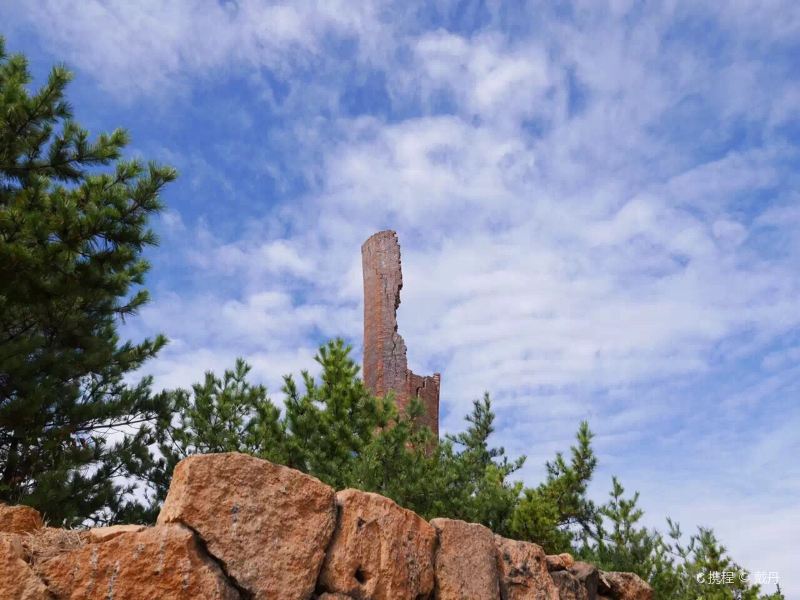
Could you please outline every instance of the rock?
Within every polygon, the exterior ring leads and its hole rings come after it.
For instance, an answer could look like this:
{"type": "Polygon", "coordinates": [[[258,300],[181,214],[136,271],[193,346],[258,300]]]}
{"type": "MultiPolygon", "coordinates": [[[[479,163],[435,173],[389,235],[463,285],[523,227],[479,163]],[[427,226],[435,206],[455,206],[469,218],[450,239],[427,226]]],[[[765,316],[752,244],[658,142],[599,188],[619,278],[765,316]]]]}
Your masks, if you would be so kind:
{"type": "Polygon", "coordinates": [[[436,537],[436,530],[418,515],[399,506],[390,499],[371,493],[350,489],[336,493],[336,500],[339,510],[339,519],[319,577],[318,588],[323,591],[347,594],[358,600],[414,600],[428,597],[434,590],[434,570],[433,566],[436,537]]]}
{"type": "Polygon", "coordinates": [[[617,600],[653,600],[653,592],[649,585],[637,575],[633,573],[621,572],[603,572],[600,578],[599,591],[603,594],[611,597],[617,600]]]}
{"type": "Polygon", "coordinates": [[[240,598],[238,591],[231,585],[218,565],[207,556],[193,533],[182,525],[166,525],[137,532],[121,534],[103,543],[89,544],[36,565],[36,570],[59,600],[106,600],[110,598],[123,598],[127,600],[144,600],[159,599],[182,600],[204,599],[235,600],[240,598]]]}
{"type": "Polygon", "coordinates": [[[496,600],[499,596],[499,587],[494,536],[489,529],[481,525],[457,520],[438,518],[430,522],[437,531],[439,544],[435,557],[435,569],[436,600],[496,600]]]}
{"type": "Polygon", "coordinates": [[[323,559],[335,525],[336,513],[333,490],[316,479],[300,472],[243,454],[230,453],[192,456],[181,461],[175,469],[169,492],[158,519],[159,524],[182,523],[198,533],[205,543],[209,553],[223,564],[227,574],[256,600],[279,598],[283,600],[306,600],[311,597],[323,559]]]}
{"type": "Polygon", "coordinates": [[[558,589],[560,600],[588,600],[588,593],[584,586],[573,574],[566,570],[559,570],[551,573],[552,579],[558,589]]]}
{"type": "Polygon", "coordinates": [[[592,564],[578,561],[573,564],[569,569],[569,571],[583,587],[586,592],[586,596],[587,600],[596,600],[598,590],[599,572],[597,568],[592,564]]]}
{"type": "Polygon", "coordinates": [[[547,555],[546,559],[548,571],[557,571],[569,569],[575,562],[570,553],[562,553],[557,555],[547,555]]]}
{"type": "Polygon", "coordinates": [[[333,593],[327,593],[327,592],[318,596],[316,600],[353,600],[352,597],[345,594],[333,593]]]}
{"type": "Polygon", "coordinates": [[[39,512],[31,507],[20,505],[9,506],[11,505],[0,504],[0,532],[13,533],[28,533],[40,528],[43,526],[43,521],[39,512]]]}
{"type": "Polygon", "coordinates": [[[110,540],[124,533],[135,533],[144,530],[146,526],[140,525],[113,525],[115,526],[102,527],[89,529],[84,535],[85,540],[89,543],[98,543],[110,540]]]}
{"type": "Polygon", "coordinates": [[[511,540],[495,535],[496,557],[498,569],[500,588],[500,596],[502,600],[559,600],[558,591],[547,570],[547,564],[544,551],[540,546],[532,543],[511,540]]]}
{"type": "Polygon", "coordinates": [[[46,586],[36,575],[24,558],[24,551],[19,535],[13,534],[0,533],[0,598],[19,600],[47,600],[52,598],[46,586]]]}

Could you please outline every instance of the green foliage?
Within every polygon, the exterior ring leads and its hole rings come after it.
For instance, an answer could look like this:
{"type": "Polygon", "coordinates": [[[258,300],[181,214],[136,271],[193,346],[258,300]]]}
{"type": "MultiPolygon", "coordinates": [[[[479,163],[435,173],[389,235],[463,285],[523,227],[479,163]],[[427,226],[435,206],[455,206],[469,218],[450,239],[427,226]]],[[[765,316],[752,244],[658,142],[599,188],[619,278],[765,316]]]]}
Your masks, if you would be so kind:
{"type": "Polygon", "coordinates": [[[315,359],[322,368],[319,384],[306,370],[301,375],[305,391],[301,395],[293,378],[289,376],[284,377],[285,413],[283,451],[288,465],[314,475],[336,488],[355,486],[359,460],[366,449],[381,429],[385,428],[396,416],[391,403],[384,403],[372,397],[358,376],[359,368],[349,355],[350,349],[340,338],[320,348],[315,359]]]}
{"type": "Polygon", "coordinates": [[[678,525],[667,517],[669,530],[666,537],[656,530],[649,530],[638,525],[644,514],[638,506],[639,492],[625,499],[625,489],[614,476],[609,501],[598,509],[594,525],[584,530],[579,554],[583,559],[595,563],[603,570],[635,572],[651,584],[657,598],[684,600],[782,600],[781,592],[767,596],[760,594],[759,586],[749,584],[739,576],[743,570],[731,559],[710,529],[699,527],[697,533],[690,536],[686,545],[682,545],[683,535],[678,525]],[[722,578],[725,573],[729,574],[726,581],[722,578]],[[715,574],[721,581],[714,581],[715,574]]]}
{"type": "Polygon", "coordinates": [[[284,411],[280,411],[268,396],[265,388],[247,383],[248,366],[241,360],[220,379],[210,373],[190,390],[175,390],[169,394],[179,416],[164,419],[159,425],[160,457],[147,476],[155,489],[154,503],[163,501],[169,482],[169,474],[178,460],[192,453],[238,451],[273,460],[311,474],[338,489],[351,487],[380,493],[427,517],[447,515],[487,524],[497,531],[507,531],[522,486],[507,479],[525,460],[509,461],[503,449],[488,446],[494,419],[488,395],[474,403],[467,430],[438,444],[428,429],[419,425],[423,406],[415,400],[402,415],[398,413],[391,397],[382,400],[371,395],[358,376],[360,369],[350,356],[351,349],[341,340],[334,340],[321,347],[315,359],[322,369],[318,379],[305,372],[301,373],[302,391],[291,375],[284,378],[284,411]]]}
{"type": "Polygon", "coordinates": [[[455,503],[448,512],[464,520],[483,523],[498,533],[508,533],[522,487],[521,482],[509,482],[509,477],[524,465],[525,457],[521,457],[514,461],[508,459],[503,448],[490,448],[488,440],[494,430],[494,417],[489,394],[485,393],[482,400],[474,400],[472,412],[465,418],[468,424],[467,430],[459,434],[446,436],[451,445],[441,445],[441,455],[444,461],[456,475],[455,503]]]}
{"type": "Polygon", "coordinates": [[[581,532],[582,544],[580,553],[585,559],[597,564],[607,570],[635,572],[644,579],[653,582],[657,580],[662,581],[662,588],[673,586],[675,579],[669,556],[659,534],[638,525],[644,513],[638,506],[639,494],[635,493],[631,498],[624,498],[625,490],[617,478],[612,477],[612,488],[608,502],[598,508],[593,523],[581,532]]]}
{"type": "Polygon", "coordinates": [[[588,484],[597,465],[597,460],[591,447],[592,434],[586,421],[580,424],[577,436],[577,444],[571,448],[571,454],[569,464],[562,454],[558,453],[554,461],[546,464],[547,474],[546,480],[535,488],[525,490],[512,519],[511,532],[514,538],[534,541],[543,546],[548,553],[570,552],[578,534],[576,527],[583,531],[596,519],[596,506],[586,496],[588,484]]]}
{"type": "Polygon", "coordinates": [[[161,416],[156,429],[160,456],[152,459],[145,477],[149,481],[152,490],[150,520],[154,520],[161,502],[165,499],[174,467],[182,459],[192,454],[222,452],[242,452],[281,462],[283,457],[271,454],[271,450],[281,445],[275,442],[283,439],[283,431],[278,422],[280,412],[268,398],[266,387],[259,385],[251,385],[247,379],[250,368],[243,360],[237,360],[233,370],[226,370],[221,379],[210,372],[206,373],[203,382],[194,384],[191,391],[180,389],[166,393],[174,411],[161,416]]]}
{"type": "Polygon", "coordinates": [[[166,344],[162,335],[136,344],[120,341],[117,331],[118,322],[134,314],[149,298],[141,287],[148,265],[140,254],[157,240],[147,225],[149,218],[160,210],[159,191],[176,176],[173,169],[120,159],[129,136],[121,129],[94,139],[74,121],[64,93],[72,75],[62,66],[53,67],[46,83],[35,93],[28,90],[31,79],[25,57],[7,55],[0,38],[0,501],[33,505],[55,524],[75,524],[91,516],[105,521],[140,516],[139,507],[124,500],[133,484],[121,485],[122,478],[136,474],[149,460],[147,445],[153,440],[146,423],[170,410],[165,397],[151,395],[147,378],[132,387],[123,380],[166,344]]]}

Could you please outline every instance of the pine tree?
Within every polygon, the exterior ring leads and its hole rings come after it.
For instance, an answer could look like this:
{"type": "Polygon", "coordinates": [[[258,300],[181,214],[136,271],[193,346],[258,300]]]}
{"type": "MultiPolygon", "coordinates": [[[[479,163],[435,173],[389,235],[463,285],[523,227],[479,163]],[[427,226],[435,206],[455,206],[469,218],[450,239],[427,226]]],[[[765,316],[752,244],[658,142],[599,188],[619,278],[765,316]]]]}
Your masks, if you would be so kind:
{"type": "Polygon", "coordinates": [[[456,476],[458,505],[452,507],[451,512],[464,520],[478,522],[486,525],[499,534],[507,533],[522,489],[522,483],[510,481],[511,475],[523,467],[526,458],[522,456],[513,461],[508,460],[503,447],[493,448],[489,447],[489,439],[494,430],[495,415],[492,410],[490,394],[486,392],[482,399],[473,401],[473,411],[465,417],[469,427],[464,432],[446,437],[453,445],[455,452],[451,453],[444,447],[443,461],[456,476]]]}
{"type": "Polygon", "coordinates": [[[577,444],[571,448],[570,463],[559,451],[554,461],[546,463],[547,475],[546,480],[535,488],[529,488],[525,490],[512,518],[511,531],[516,538],[534,541],[543,546],[548,553],[570,552],[581,530],[588,528],[596,521],[597,508],[587,496],[587,487],[597,465],[597,460],[591,447],[592,434],[587,422],[582,422],[576,436],[577,444]]]}
{"type": "Polygon", "coordinates": [[[579,552],[580,557],[606,570],[634,572],[650,583],[657,598],[667,598],[677,600],[769,600],[781,598],[780,590],[774,595],[761,595],[759,585],[752,585],[740,576],[744,570],[734,562],[711,530],[702,527],[683,544],[683,535],[678,524],[667,518],[669,530],[666,537],[656,530],[650,530],[639,525],[644,513],[638,506],[639,494],[626,498],[624,487],[614,476],[608,502],[599,508],[595,526],[583,530],[583,544],[579,552]]]}
{"type": "Polygon", "coordinates": [[[89,517],[105,520],[136,517],[137,505],[125,500],[133,485],[118,483],[139,471],[149,460],[147,446],[152,440],[147,423],[170,410],[165,397],[151,394],[148,378],[133,386],[123,379],[156,354],[166,341],[161,335],[136,344],[119,340],[118,322],[133,315],[149,298],[141,287],[148,265],[141,252],[157,240],[147,225],[149,218],[160,210],[159,191],[176,176],[171,168],[120,159],[129,136],[121,130],[99,135],[94,141],[73,119],[64,91],[72,76],[63,65],[53,68],[46,83],[35,93],[27,90],[32,78],[23,55],[8,56],[0,38],[0,500],[33,505],[55,524],[75,524],[89,517]]]}
{"type": "Polygon", "coordinates": [[[212,372],[206,372],[203,382],[194,384],[190,390],[178,389],[166,393],[175,412],[162,414],[156,428],[159,452],[155,453],[144,477],[149,483],[149,520],[153,520],[166,496],[174,467],[182,459],[193,454],[221,452],[240,452],[269,459],[275,462],[285,462],[285,435],[279,419],[281,411],[271,402],[264,385],[252,385],[247,379],[251,367],[238,358],[233,369],[225,371],[221,379],[212,372]]]}
{"type": "Polygon", "coordinates": [[[386,402],[372,396],[358,376],[360,368],[350,356],[351,348],[338,338],[321,347],[314,360],[323,368],[318,382],[306,370],[301,373],[305,392],[301,394],[292,376],[288,374],[284,379],[283,391],[286,395],[284,429],[287,434],[284,442],[286,461],[288,465],[312,474],[338,489],[354,486],[355,469],[367,446],[393,421],[398,420],[392,401],[386,402]]]}
{"type": "Polygon", "coordinates": [[[625,498],[625,489],[617,477],[612,477],[612,486],[607,503],[599,507],[593,524],[582,531],[583,546],[580,551],[583,557],[607,570],[634,572],[646,580],[651,580],[659,574],[669,571],[668,564],[664,561],[663,544],[660,534],[639,525],[644,513],[638,505],[639,493],[637,492],[630,498],[625,498]]]}

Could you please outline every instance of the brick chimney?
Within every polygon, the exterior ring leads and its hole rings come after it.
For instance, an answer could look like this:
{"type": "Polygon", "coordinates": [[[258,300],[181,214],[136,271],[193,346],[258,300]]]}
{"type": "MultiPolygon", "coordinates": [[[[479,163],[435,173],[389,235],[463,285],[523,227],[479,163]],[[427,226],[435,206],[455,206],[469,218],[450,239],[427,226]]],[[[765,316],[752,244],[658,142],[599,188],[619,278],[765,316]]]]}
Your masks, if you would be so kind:
{"type": "Polygon", "coordinates": [[[366,386],[377,396],[384,396],[389,390],[393,390],[398,408],[402,413],[412,398],[419,397],[425,409],[425,415],[422,421],[438,437],[440,373],[429,376],[416,375],[408,369],[405,342],[397,330],[396,312],[400,302],[402,283],[400,248],[396,232],[388,230],[375,233],[362,246],[362,258],[364,289],[364,354],[363,375],[366,386]]]}

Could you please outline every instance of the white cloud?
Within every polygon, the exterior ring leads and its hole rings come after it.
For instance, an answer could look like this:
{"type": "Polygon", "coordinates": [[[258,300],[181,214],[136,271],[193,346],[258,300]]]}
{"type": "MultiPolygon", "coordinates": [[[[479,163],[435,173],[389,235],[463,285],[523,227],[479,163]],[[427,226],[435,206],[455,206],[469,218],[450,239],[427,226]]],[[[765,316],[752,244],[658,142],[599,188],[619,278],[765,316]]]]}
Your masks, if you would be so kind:
{"type": "Polygon", "coordinates": [[[121,0],[43,0],[28,3],[12,17],[16,22],[36,27],[50,48],[95,77],[105,90],[121,99],[135,95],[157,95],[190,85],[192,78],[198,77],[202,80],[221,80],[235,71],[267,68],[283,74],[297,68],[307,68],[322,54],[324,36],[331,34],[344,36],[372,28],[373,8],[369,3],[350,4],[335,2],[297,2],[289,4],[243,0],[220,2],[205,2],[198,0],[165,3],[154,0],[132,3],[121,0]]]}
{"type": "Polygon", "coordinates": [[[427,96],[443,91],[451,92],[457,97],[457,105],[466,113],[499,122],[533,116],[538,111],[551,82],[544,50],[531,45],[517,49],[505,47],[501,36],[487,34],[470,40],[441,30],[421,36],[415,43],[415,53],[420,70],[404,85],[427,96]]]}

